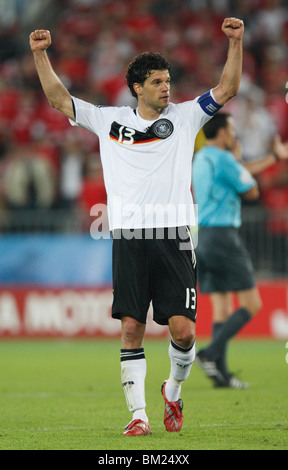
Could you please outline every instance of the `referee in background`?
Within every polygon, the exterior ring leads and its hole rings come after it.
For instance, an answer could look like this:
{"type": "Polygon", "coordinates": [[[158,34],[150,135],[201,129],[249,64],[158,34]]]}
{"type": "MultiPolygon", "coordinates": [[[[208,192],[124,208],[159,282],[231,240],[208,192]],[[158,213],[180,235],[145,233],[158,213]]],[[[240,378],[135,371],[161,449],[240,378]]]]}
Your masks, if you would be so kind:
{"type": "Polygon", "coordinates": [[[256,174],[280,160],[288,157],[287,143],[282,143],[278,135],[275,139],[272,153],[257,161],[245,164],[241,163],[241,148],[236,136],[233,118],[229,113],[219,112],[202,129],[207,140],[205,146],[195,154],[193,165],[192,184],[195,201],[198,206],[199,228],[197,255],[200,293],[210,294],[213,313],[213,325],[212,340],[208,347],[198,352],[196,360],[209,378],[218,386],[243,389],[249,386],[230,373],[226,361],[228,341],[241,330],[261,308],[261,299],[255,282],[253,265],[249,254],[243,245],[238,232],[241,222],[241,199],[256,200],[259,196],[258,184],[252,175],[256,174]],[[237,294],[239,306],[235,312],[233,306],[233,293],[237,294]]]}

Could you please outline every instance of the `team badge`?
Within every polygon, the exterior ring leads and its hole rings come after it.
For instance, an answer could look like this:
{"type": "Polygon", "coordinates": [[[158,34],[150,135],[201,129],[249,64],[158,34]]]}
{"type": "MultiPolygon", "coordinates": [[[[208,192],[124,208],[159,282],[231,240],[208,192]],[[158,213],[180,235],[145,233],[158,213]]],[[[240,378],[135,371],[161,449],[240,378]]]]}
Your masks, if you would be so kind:
{"type": "Polygon", "coordinates": [[[167,119],[161,119],[157,121],[151,126],[151,130],[157,137],[161,139],[165,139],[171,135],[174,129],[174,127],[171,121],[167,119]]]}

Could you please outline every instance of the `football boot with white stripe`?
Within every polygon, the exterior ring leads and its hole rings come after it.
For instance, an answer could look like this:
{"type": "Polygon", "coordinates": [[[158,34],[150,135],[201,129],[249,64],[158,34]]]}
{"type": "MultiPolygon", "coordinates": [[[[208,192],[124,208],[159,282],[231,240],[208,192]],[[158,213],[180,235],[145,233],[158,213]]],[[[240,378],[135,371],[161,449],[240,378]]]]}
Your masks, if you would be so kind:
{"type": "Polygon", "coordinates": [[[140,436],[153,434],[152,433],[151,429],[148,423],[143,421],[139,419],[135,419],[130,422],[126,427],[124,432],[123,435],[128,436],[140,436]]]}
{"type": "Polygon", "coordinates": [[[236,377],[231,374],[228,375],[230,376],[228,376],[225,384],[215,382],[215,387],[223,387],[237,389],[242,390],[246,390],[250,388],[250,385],[247,383],[240,380],[236,377]]]}
{"type": "Polygon", "coordinates": [[[216,361],[210,360],[209,358],[205,356],[205,352],[203,351],[199,351],[196,356],[196,357],[195,361],[204,372],[208,378],[212,379],[217,385],[218,386],[226,386],[227,382],[227,379],[219,369],[217,365],[216,361]]]}
{"type": "Polygon", "coordinates": [[[164,399],[165,404],[164,419],[164,424],[168,432],[178,432],[181,430],[183,422],[183,416],[182,412],[183,408],[183,403],[182,399],[178,399],[177,401],[173,402],[168,402],[165,391],[167,380],[162,384],[161,391],[162,395],[164,399]]]}

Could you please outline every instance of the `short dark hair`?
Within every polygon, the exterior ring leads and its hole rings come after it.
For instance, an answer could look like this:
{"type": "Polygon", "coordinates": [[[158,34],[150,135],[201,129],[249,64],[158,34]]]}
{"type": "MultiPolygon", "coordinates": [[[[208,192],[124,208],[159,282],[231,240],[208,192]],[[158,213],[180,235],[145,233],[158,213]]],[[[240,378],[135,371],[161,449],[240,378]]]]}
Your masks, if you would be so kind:
{"type": "Polygon", "coordinates": [[[162,55],[158,53],[148,52],[143,52],[135,57],[133,60],[128,66],[126,77],[127,84],[129,88],[132,95],[137,98],[137,94],[135,92],[133,87],[134,83],[138,83],[143,85],[145,81],[150,75],[152,70],[166,70],[170,71],[170,65],[166,59],[162,55]]]}
{"type": "Polygon", "coordinates": [[[204,134],[207,139],[214,139],[217,135],[219,129],[222,128],[226,129],[228,122],[228,118],[231,117],[231,114],[226,112],[218,112],[213,118],[204,125],[203,130],[204,134]]]}

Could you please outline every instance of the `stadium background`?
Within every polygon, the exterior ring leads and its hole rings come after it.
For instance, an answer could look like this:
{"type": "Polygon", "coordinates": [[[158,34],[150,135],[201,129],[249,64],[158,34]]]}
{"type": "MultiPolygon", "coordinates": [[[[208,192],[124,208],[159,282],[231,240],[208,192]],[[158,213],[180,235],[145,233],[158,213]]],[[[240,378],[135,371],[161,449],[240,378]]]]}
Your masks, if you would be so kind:
{"type": "MultiPolygon", "coordinates": [[[[218,83],[227,52],[227,41],[221,30],[223,17],[237,16],[245,21],[244,69],[240,93],[226,108],[235,116],[245,160],[258,159],[268,151],[273,138],[278,131],[284,141],[288,139],[288,108],[286,94],[288,90],[288,9],[286,0],[169,0],[123,0],[119,2],[103,0],[0,0],[0,253],[0,337],[77,336],[119,336],[120,324],[110,319],[111,298],[111,240],[108,236],[98,239],[91,237],[90,228],[94,218],[90,216],[90,207],[97,203],[106,204],[97,137],[84,130],[71,128],[67,119],[48,105],[40,86],[29,45],[29,33],[35,29],[51,29],[53,43],[48,53],[55,69],[72,94],[97,104],[110,105],[135,104],[125,85],[125,70],[132,57],[142,50],[156,50],[164,54],[172,64],[173,94],[172,100],[176,102],[194,98],[218,83]]],[[[288,162],[281,162],[258,176],[262,196],[258,203],[244,205],[242,234],[253,259],[264,304],[263,311],[242,331],[241,336],[260,336],[288,339],[287,235],[288,231],[288,162]]],[[[206,336],[210,333],[211,320],[210,303],[202,295],[199,300],[198,335],[206,336]]],[[[147,331],[151,336],[165,335],[168,331],[154,324],[149,316],[147,331]]],[[[204,139],[200,133],[197,142],[199,148],[204,139]]]]}

